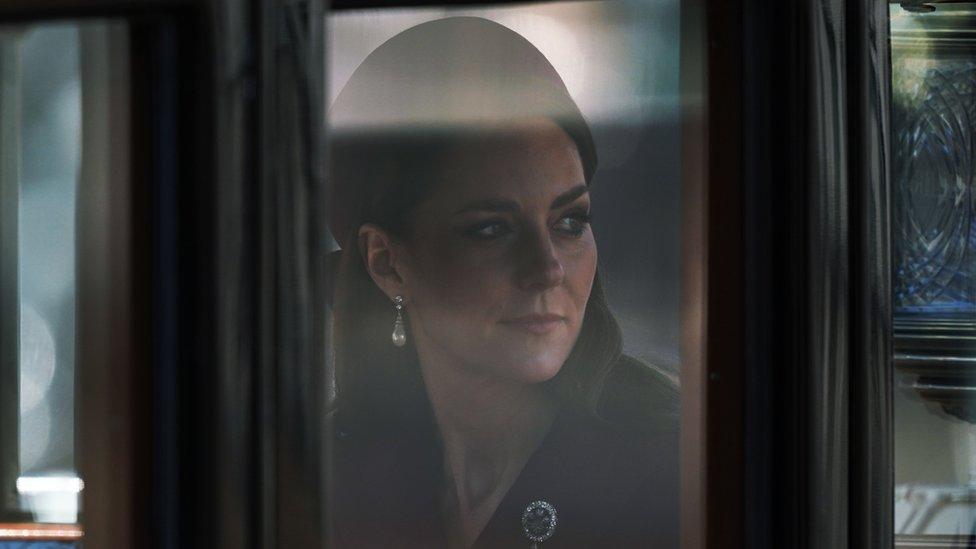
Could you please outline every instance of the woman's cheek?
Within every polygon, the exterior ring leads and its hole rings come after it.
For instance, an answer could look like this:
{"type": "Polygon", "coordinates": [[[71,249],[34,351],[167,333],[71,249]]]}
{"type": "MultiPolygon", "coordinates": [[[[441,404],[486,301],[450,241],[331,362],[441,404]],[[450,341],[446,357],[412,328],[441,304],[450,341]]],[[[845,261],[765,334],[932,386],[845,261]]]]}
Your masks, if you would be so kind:
{"type": "Polygon", "coordinates": [[[592,279],[595,274],[597,259],[597,252],[595,242],[590,234],[578,240],[571,242],[566,246],[563,252],[562,257],[563,264],[568,276],[581,280],[592,279]]]}
{"type": "Polygon", "coordinates": [[[499,299],[497,286],[504,279],[504,275],[498,271],[496,263],[484,261],[484,258],[465,256],[458,256],[440,261],[431,261],[420,278],[424,283],[423,293],[437,302],[447,310],[461,311],[470,314],[482,313],[494,306],[499,299]]]}
{"type": "Polygon", "coordinates": [[[437,270],[440,274],[430,273],[436,279],[440,279],[441,284],[450,284],[454,282],[459,282],[466,288],[497,280],[497,277],[505,271],[505,266],[511,262],[511,255],[508,247],[494,243],[472,242],[466,239],[461,239],[445,246],[441,247],[436,257],[431,258],[431,265],[438,265],[437,270]]]}

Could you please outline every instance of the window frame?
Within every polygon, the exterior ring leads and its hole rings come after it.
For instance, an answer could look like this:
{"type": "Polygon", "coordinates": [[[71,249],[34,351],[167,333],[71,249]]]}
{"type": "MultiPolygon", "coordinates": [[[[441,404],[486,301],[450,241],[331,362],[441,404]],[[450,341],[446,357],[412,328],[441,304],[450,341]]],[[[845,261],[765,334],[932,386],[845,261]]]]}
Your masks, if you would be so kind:
{"type": "Polygon", "coordinates": [[[887,1],[820,0],[798,3],[749,1],[744,12],[746,52],[744,129],[746,228],[746,415],[746,546],[753,548],[798,547],[893,547],[891,306],[889,248],[889,74],[887,1]]]}
{"type": "MultiPolygon", "coordinates": [[[[82,494],[84,510],[79,525],[43,525],[26,522],[27,517],[5,517],[0,527],[0,540],[79,541],[96,546],[139,547],[152,538],[159,547],[185,547],[178,535],[189,535],[187,516],[201,511],[196,492],[207,491],[186,474],[207,458],[190,453],[182,459],[190,441],[202,439],[200,427],[183,415],[201,410],[203,395],[184,390],[180,409],[171,392],[178,385],[189,385],[182,360],[206,354],[208,346],[187,347],[184,357],[166,351],[189,341],[173,309],[162,299],[168,297],[183,303],[196,303],[185,282],[193,276],[186,270],[198,261],[182,261],[172,239],[190,239],[177,228],[177,215],[192,228],[208,226],[205,195],[212,191],[200,182],[212,180],[211,140],[213,121],[197,114],[212,111],[210,90],[212,21],[214,6],[209,2],[182,0],[85,1],[39,0],[35,2],[14,1],[0,5],[0,24],[38,24],[68,20],[125,19],[130,35],[130,108],[126,122],[131,129],[130,181],[108,183],[107,192],[129,202],[124,212],[115,212],[114,226],[125,234],[112,245],[120,265],[104,266],[103,274],[126,277],[135,290],[131,295],[87,286],[79,279],[79,292],[107,300],[77,314],[80,330],[97,319],[127,322],[124,353],[88,354],[81,349],[75,390],[85,391],[76,408],[76,437],[86,439],[75,454],[81,474],[89,482],[82,494]],[[177,151],[185,163],[167,166],[160,160],[177,151]],[[182,292],[175,296],[171,279],[179,279],[182,292]],[[182,187],[179,205],[170,191],[182,187]],[[178,433],[178,444],[161,444],[178,433]],[[99,368],[87,368],[82,362],[98,362],[99,368]],[[196,90],[185,85],[193,80],[196,90]]],[[[19,376],[16,349],[4,344],[3,376],[19,376]]],[[[3,417],[20,421],[15,399],[4,399],[3,417]]],[[[11,238],[15,257],[17,233],[4,226],[4,244],[11,238]]],[[[181,250],[197,257],[210,255],[191,244],[181,250]]],[[[3,266],[17,271],[4,248],[3,266]]],[[[3,284],[4,291],[13,292],[13,307],[17,305],[16,287],[3,284]]],[[[18,435],[5,426],[2,437],[18,435]]],[[[4,325],[4,334],[18,334],[4,325]]],[[[14,476],[19,461],[14,453],[14,476]]]]}
{"type": "MultiPolygon", "coordinates": [[[[688,95],[684,113],[683,298],[683,527],[685,548],[891,546],[891,320],[888,287],[886,24],[886,3],[820,0],[811,3],[691,0],[682,2],[682,87],[688,95]],[[822,107],[844,114],[849,126],[810,116],[822,107]],[[825,168],[818,161],[833,154],[837,163],[825,168]],[[827,64],[837,72],[817,72],[827,64]]],[[[321,290],[322,257],[289,272],[276,259],[310,250],[283,236],[322,226],[322,212],[308,208],[308,221],[289,219],[277,205],[321,192],[323,170],[310,159],[300,188],[278,171],[295,168],[272,145],[307,128],[306,147],[318,147],[324,138],[315,110],[302,113],[295,99],[313,100],[322,87],[324,2],[180,0],[20,0],[0,6],[0,21],[109,16],[175,19],[182,63],[176,65],[180,79],[179,136],[194,136],[177,147],[185,177],[176,196],[150,195],[148,209],[171,226],[157,229],[147,273],[173,273],[175,287],[153,286],[153,311],[166,310],[152,327],[151,376],[127,387],[154,403],[150,416],[154,469],[142,462],[137,473],[163,505],[130,531],[166,534],[161,547],[314,545],[325,540],[321,516],[288,511],[321,508],[316,495],[325,458],[314,443],[326,395],[305,390],[322,358],[323,342],[309,334],[294,348],[284,333],[318,334],[325,321],[298,299],[289,283],[300,280],[314,297],[321,290]]],[[[446,4],[414,0],[388,2],[337,0],[330,9],[386,8],[446,4]]],[[[145,451],[130,443],[126,452],[145,451]]]]}

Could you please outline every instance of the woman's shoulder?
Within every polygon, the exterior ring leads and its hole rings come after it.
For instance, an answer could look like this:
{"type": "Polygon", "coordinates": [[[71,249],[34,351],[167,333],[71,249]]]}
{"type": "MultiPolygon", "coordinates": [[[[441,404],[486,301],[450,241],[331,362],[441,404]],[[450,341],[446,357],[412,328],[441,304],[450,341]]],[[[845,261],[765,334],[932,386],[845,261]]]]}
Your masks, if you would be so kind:
{"type": "Polygon", "coordinates": [[[680,407],[679,386],[677,381],[659,368],[626,355],[621,355],[611,368],[606,377],[596,409],[597,415],[604,420],[624,429],[641,434],[677,432],[680,407]]]}
{"type": "Polygon", "coordinates": [[[594,415],[592,408],[565,415],[550,443],[541,455],[543,486],[568,488],[551,490],[551,502],[559,509],[562,534],[584,546],[641,547],[677,547],[679,456],[678,431],[679,392],[677,383],[661,370],[628,356],[621,356],[608,372],[594,415]]]}

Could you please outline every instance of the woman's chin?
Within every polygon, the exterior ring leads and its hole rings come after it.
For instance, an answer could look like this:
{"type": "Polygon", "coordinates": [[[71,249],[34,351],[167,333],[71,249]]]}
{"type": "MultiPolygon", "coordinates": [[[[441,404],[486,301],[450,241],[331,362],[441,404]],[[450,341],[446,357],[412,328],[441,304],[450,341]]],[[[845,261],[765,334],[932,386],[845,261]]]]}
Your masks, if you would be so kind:
{"type": "Polygon", "coordinates": [[[551,367],[541,367],[531,371],[531,379],[529,379],[529,383],[542,383],[550,380],[556,376],[560,370],[562,365],[559,364],[551,367]]]}
{"type": "Polygon", "coordinates": [[[504,357],[500,357],[494,364],[504,364],[505,375],[523,383],[541,383],[549,380],[556,376],[569,356],[573,341],[566,332],[561,334],[549,334],[543,337],[532,337],[526,338],[521,333],[518,339],[507,338],[503,341],[498,341],[495,349],[504,349],[508,351],[504,357]]]}
{"type": "Polygon", "coordinates": [[[538,356],[536,357],[523,357],[514,359],[508,363],[511,365],[507,370],[508,377],[513,378],[519,382],[532,384],[541,383],[548,381],[557,375],[563,365],[563,360],[555,359],[551,356],[538,356]]]}

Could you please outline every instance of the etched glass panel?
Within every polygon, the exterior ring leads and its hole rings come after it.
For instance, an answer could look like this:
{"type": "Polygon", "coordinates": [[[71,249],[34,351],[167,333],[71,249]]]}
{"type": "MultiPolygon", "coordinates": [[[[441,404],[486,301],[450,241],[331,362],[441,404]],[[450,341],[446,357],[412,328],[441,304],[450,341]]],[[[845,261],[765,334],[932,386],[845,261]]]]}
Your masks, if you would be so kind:
{"type": "Polygon", "coordinates": [[[894,401],[895,481],[895,531],[897,547],[972,547],[976,534],[976,410],[974,399],[976,370],[976,242],[973,187],[976,182],[976,12],[973,4],[939,4],[932,6],[909,5],[910,10],[894,4],[890,9],[892,80],[891,168],[893,289],[896,381],[894,401]]]}
{"type": "Polygon", "coordinates": [[[894,74],[893,98],[892,181],[895,189],[893,223],[895,231],[894,250],[896,261],[895,291],[896,307],[901,311],[938,312],[969,312],[975,310],[973,253],[976,248],[973,213],[974,203],[974,116],[976,112],[976,63],[968,59],[948,59],[935,62],[897,57],[894,74]]]}

